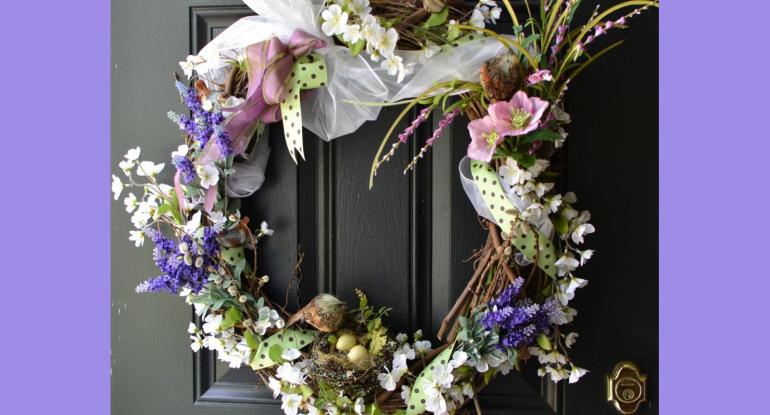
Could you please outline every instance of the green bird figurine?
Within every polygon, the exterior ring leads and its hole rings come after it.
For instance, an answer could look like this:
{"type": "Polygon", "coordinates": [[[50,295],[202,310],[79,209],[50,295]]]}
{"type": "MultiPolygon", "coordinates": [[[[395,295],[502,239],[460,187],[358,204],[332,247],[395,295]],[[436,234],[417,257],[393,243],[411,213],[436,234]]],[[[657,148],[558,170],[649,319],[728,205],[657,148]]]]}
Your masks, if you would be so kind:
{"type": "Polygon", "coordinates": [[[299,321],[303,321],[317,329],[318,331],[326,333],[337,331],[343,324],[347,311],[347,305],[343,302],[332,295],[323,293],[318,295],[314,298],[305,306],[290,317],[287,321],[286,327],[290,326],[299,321]]]}

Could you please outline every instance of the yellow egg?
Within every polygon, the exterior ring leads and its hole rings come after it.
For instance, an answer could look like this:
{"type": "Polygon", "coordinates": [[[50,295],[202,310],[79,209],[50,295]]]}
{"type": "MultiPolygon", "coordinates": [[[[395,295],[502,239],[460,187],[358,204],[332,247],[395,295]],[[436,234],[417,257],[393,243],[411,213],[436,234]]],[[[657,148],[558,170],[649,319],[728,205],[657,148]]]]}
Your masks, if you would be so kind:
{"type": "Polygon", "coordinates": [[[358,343],[356,338],[353,334],[348,333],[340,335],[336,343],[336,348],[341,351],[348,352],[358,343]]]}
{"type": "Polygon", "coordinates": [[[367,349],[361,345],[356,345],[349,351],[347,356],[349,361],[352,363],[356,363],[360,361],[366,357],[368,353],[367,349]]]}

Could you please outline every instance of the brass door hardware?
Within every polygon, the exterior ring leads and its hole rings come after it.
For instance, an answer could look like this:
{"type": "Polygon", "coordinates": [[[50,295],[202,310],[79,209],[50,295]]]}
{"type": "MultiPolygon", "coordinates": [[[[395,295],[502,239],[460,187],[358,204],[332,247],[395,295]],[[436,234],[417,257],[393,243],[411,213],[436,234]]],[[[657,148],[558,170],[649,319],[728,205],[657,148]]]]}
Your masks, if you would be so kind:
{"type": "Polygon", "coordinates": [[[637,365],[631,362],[623,361],[615,365],[611,373],[606,377],[607,393],[607,401],[611,403],[621,414],[627,415],[636,413],[642,402],[646,401],[646,375],[641,374],[637,365]]]}

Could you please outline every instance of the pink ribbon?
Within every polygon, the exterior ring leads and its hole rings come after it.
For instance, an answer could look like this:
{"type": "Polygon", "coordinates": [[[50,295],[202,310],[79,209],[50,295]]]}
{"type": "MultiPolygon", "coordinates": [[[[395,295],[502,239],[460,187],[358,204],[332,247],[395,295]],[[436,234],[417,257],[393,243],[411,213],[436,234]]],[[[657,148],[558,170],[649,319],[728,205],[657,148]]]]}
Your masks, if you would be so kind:
{"type": "MultiPolygon", "coordinates": [[[[298,29],[291,35],[287,46],[276,37],[248,46],[246,52],[250,71],[248,88],[245,101],[238,106],[230,109],[233,113],[227,120],[224,128],[230,139],[234,154],[240,154],[244,152],[252,136],[257,122],[272,123],[280,120],[280,104],[286,94],[286,81],[290,74],[296,60],[312,50],[326,47],[325,41],[298,29]]],[[[200,161],[202,165],[219,159],[221,153],[215,139],[210,139],[200,161]]],[[[207,190],[204,207],[207,212],[211,211],[216,200],[216,187],[213,186],[207,190]]]]}

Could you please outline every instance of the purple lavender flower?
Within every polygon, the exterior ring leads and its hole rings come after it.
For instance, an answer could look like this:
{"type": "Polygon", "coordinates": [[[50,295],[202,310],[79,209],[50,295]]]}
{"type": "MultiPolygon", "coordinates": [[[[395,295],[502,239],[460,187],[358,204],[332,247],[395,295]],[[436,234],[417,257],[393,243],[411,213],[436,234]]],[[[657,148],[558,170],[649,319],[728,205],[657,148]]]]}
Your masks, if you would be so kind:
{"type": "Polygon", "coordinates": [[[445,128],[451,124],[456,116],[459,114],[459,108],[457,108],[445,114],[439,122],[438,128],[434,131],[432,135],[426,142],[427,146],[432,146],[435,141],[441,136],[445,128]]]}
{"type": "Polygon", "coordinates": [[[412,121],[411,125],[404,130],[401,134],[399,134],[398,138],[401,143],[405,143],[411,135],[413,135],[417,127],[427,120],[428,117],[433,108],[432,105],[421,110],[420,115],[412,121]]]}
{"type": "Polygon", "coordinates": [[[232,147],[228,136],[223,131],[222,124],[224,121],[224,115],[219,111],[208,111],[204,109],[196,90],[186,86],[178,80],[175,85],[186,106],[190,109],[191,116],[179,115],[173,113],[169,113],[169,118],[173,121],[188,135],[195,141],[199,143],[201,148],[205,147],[213,135],[216,135],[216,142],[220,148],[223,159],[232,155],[232,147]]]}
{"type": "Polygon", "coordinates": [[[489,330],[497,330],[500,340],[498,347],[502,350],[527,346],[533,343],[537,335],[547,330],[551,323],[550,314],[552,305],[540,305],[529,299],[516,300],[525,280],[519,276],[514,283],[506,287],[498,297],[489,302],[487,311],[481,318],[481,324],[489,330]]]}
{"type": "Polygon", "coordinates": [[[153,252],[153,257],[162,274],[137,285],[136,292],[151,292],[166,291],[172,293],[177,293],[183,288],[189,288],[196,294],[202,289],[207,281],[207,275],[206,268],[215,265],[215,257],[219,252],[219,248],[216,242],[216,234],[212,228],[204,228],[203,246],[199,246],[190,236],[186,235],[182,237],[179,245],[167,238],[160,232],[153,230],[148,231],[150,237],[155,245],[153,252]]]}
{"type": "Polygon", "coordinates": [[[172,161],[177,170],[180,172],[183,183],[187,184],[193,181],[197,178],[197,174],[193,163],[188,157],[180,156],[176,156],[172,161]]]}

